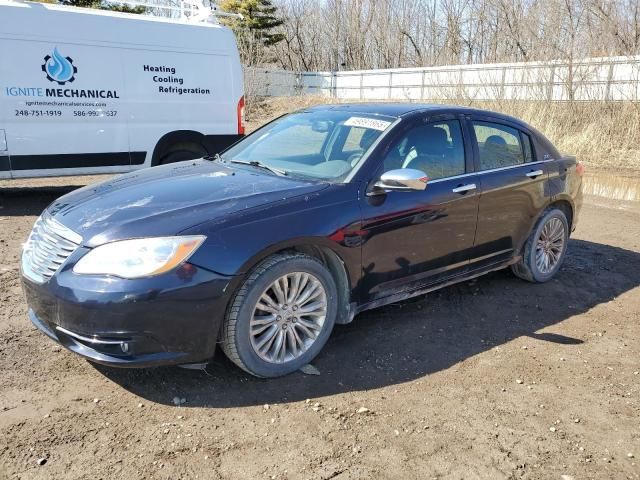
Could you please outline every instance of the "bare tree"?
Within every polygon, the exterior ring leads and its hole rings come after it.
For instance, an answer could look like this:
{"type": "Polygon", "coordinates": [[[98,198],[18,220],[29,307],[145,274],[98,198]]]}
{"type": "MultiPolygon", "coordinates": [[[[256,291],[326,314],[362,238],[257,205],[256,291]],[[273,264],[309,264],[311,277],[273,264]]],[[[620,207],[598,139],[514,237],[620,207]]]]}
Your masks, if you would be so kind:
{"type": "Polygon", "coordinates": [[[640,0],[328,0],[321,2],[313,0],[277,0],[277,4],[285,22],[280,29],[286,40],[273,47],[276,53],[268,58],[275,58],[279,67],[292,70],[344,70],[444,65],[448,64],[556,60],[563,60],[571,63],[588,56],[615,55],[638,55],[640,51],[640,0]]]}

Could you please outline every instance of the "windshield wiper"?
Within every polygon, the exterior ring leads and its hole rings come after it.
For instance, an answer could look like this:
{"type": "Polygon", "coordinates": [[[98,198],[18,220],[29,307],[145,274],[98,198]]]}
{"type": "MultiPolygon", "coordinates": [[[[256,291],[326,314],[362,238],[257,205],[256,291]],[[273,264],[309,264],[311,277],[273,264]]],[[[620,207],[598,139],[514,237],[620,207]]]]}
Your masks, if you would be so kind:
{"type": "Polygon", "coordinates": [[[227,160],[231,163],[239,164],[248,165],[264,169],[278,175],[283,176],[287,176],[287,171],[273,167],[267,165],[258,161],[254,161],[232,160],[227,160]]]}

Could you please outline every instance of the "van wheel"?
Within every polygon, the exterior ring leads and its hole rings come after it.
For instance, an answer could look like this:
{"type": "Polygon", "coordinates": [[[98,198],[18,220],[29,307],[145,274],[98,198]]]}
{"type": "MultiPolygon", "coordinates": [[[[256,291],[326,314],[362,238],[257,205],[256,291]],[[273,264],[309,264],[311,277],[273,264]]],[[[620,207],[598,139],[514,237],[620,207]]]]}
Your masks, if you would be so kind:
{"type": "Polygon", "coordinates": [[[564,260],[568,244],[569,234],[569,227],[567,218],[562,210],[555,208],[549,208],[535,226],[525,245],[522,259],[516,264],[512,265],[512,271],[518,277],[531,282],[542,283],[547,281],[554,277],[559,270],[564,260]]]}
{"type": "Polygon", "coordinates": [[[158,165],[164,165],[181,161],[201,158],[208,155],[208,153],[203,146],[196,143],[180,143],[172,146],[161,158],[158,165]]]}
{"type": "Polygon", "coordinates": [[[333,328],[337,314],[338,297],[336,284],[329,271],[315,258],[300,254],[280,254],[268,258],[255,268],[233,299],[223,326],[222,343],[223,349],[228,358],[245,371],[257,377],[276,377],[292,373],[313,360],[324,346],[333,328]]]}

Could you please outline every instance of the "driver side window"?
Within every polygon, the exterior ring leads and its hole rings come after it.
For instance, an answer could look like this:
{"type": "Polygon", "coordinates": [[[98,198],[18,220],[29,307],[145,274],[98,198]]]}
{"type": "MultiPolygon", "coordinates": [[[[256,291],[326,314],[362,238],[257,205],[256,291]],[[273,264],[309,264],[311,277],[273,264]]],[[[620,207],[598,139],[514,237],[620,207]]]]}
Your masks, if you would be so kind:
{"type": "Polygon", "coordinates": [[[465,162],[464,145],[460,123],[457,119],[420,125],[413,128],[398,141],[389,151],[384,160],[384,172],[396,169],[410,168],[423,171],[431,180],[465,174],[465,162]]]}

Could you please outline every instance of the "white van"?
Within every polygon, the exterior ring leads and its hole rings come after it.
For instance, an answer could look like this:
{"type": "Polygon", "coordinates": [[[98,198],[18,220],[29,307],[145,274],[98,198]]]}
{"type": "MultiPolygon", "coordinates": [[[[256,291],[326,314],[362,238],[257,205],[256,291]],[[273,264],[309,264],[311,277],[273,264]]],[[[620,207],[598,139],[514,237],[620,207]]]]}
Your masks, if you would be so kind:
{"type": "Polygon", "coordinates": [[[0,0],[0,174],[0,178],[12,178],[124,172],[140,168],[217,153],[244,134],[244,95],[241,64],[235,39],[231,30],[216,23],[164,19],[155,17],[37,3],[0,0]]]}

